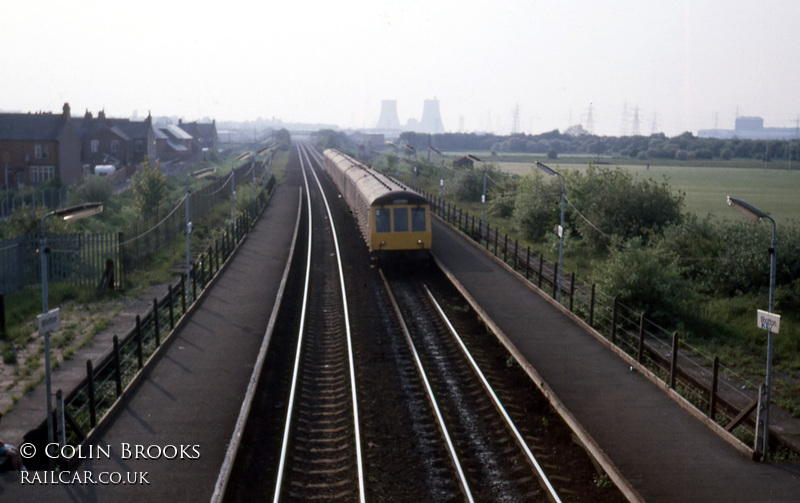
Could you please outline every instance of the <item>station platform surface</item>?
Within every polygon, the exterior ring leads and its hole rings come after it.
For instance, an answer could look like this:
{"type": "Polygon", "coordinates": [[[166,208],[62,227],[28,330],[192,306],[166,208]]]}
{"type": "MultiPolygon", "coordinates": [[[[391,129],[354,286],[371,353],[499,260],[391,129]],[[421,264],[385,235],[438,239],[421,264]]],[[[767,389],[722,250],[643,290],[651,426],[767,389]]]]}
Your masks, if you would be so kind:
{"type": "Polygon", "coordinates": [[[648,502],[800,502],[800,465],[754,462],[685,410],[662,390],[638,372],[632,371],[630,365],[552,303],[544,293],[533,291],[525,282],[449,226],[436,219],[432,251],[438,262],[446,268],[512,343],[558,399],[596,443],[627,483],[629,495],[648,502]]]}
{"type": "Polygon", "coordinates": [[[122,406],[105,426],[101,426],[91,448],[84,446],[82,462],[67,476],[40,471],[29,473],[25,484],[21,472],[0,473],[0,501],[84,502],[117,501],[209,501],[212,496],[267,327],[288,259],[298,215],[300,198],[297,179],[278,185],[268,206],[230,261],[181,326],[177,328],[130,394],[123,398],[122,406]],[[96,482],[120,480],[117,484],[85,483],[87,474],[96,482]]]}

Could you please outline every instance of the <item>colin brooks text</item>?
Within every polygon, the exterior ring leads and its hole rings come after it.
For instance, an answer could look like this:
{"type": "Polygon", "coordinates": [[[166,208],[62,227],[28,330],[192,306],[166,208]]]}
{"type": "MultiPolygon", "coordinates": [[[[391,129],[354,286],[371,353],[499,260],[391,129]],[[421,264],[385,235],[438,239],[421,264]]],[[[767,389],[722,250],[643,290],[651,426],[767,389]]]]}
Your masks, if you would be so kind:
{"type": "Polygon", "coordinates": [[[69,485],[150,485],[149,481],[147,480],[148,472],[111,472],[105,471],[95,474],[90,471],[39,471],[35,472],[27,471],[22,471],[20,483],[23,485],[29,484],[46,485],[58,485],[62,484],[69,485]]]}
{"type": "MultiPolygon", "coordinates": [[[[195,460],[200,458],[200,445],[143,445],[120,443],[119,455],[123,459],[146,459],[153,460],[164,459],[173,460],[178,459],[183,460],[187,459],[195,460]]],[[[111,459],[112,446],[108,445],[103,446],[97,445],[75,446],[69,445],[59,446],[56,442],[46,445],[45,454],[52,459],[62,458],[67,459],[111,459]]],[[[24,458],[31,456],[27,444],[23,444],[19,450],[24,458]]]]}

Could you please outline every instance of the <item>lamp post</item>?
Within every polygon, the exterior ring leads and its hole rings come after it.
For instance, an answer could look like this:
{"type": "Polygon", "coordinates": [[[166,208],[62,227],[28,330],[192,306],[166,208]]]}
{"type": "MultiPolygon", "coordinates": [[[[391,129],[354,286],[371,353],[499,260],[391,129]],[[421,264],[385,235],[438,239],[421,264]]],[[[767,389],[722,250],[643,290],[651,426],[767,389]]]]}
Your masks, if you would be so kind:
{"type": "MultiPolygon", "coordinates": [[[[769,312],[774,314],[774,305],[776,278],[776,266],[777,240],[776,223],[774,219],[769,215],[749,204],[739,199],[729,196],[727,198],[727,204],[740,213],[752,220],[758,222],[766,218],[772,222],[773,230],[771,247],[769,250],[771,256],[770,267],[769,312]]],[[[771,394],[772,366],[774,338],[772,330],[768,329],[765,393],[764,418],[763,428],[762,453],[763,458],[766,459],[768,454],[769,430],[769,409],[771,398],[771,394]]],[[[759,432],[755,432],[757,437],[759,432]]]]}
{"type": "Polygon", "coordinates": [[[485,244],[486,240],[486,199],[487,177],[487,167],[486,162],[471,154],[468,154],[466,157],[474,161],[482,162],[484,167],[483,174],[483,189],[481,198],[482,206],[482,244],[485,244]]]}
{"type": "MultiPolygon", "coordinates": [[[[98,214],[103,211],[103,204],[98,202],[92,202],[48,212],[41,218],[40,229],[41,234],[40,241],[41,271],[42,281],[42,313],[46,316],[49,312],[48,291],[47,240],[45,232],[45,220],[51,216],[57,216],[66,221],[72,221],[98,214]]],[[[45,372],[46,398],[46,415],[48,434],[48,444],[53,443],[53,433],[52,414],[50,348],[50,329],[45,329],[43,334],[44,340],[45,372]]]]}
{"type": "Polygon", "coordinates": [[[440,188],[440,215],[444,214],[444,205],[443,201],[444,191],[444,179],[445,161],[445,157],[440,151],[433,147],[429,146],[428,148],[429,154],[431,150],[441,156],[441,165],[440,188]]]}
{"type": "Polygon", "coordinates": [[[560,224],[558,229],[559,241],[558,277],[557,296],[557,302],[561,302],[563,267],[563,253],[564,231],[565,193],[565,178],[561,174],[549,167],[538,161],[536,161],[537,167],[549,175],[555,175],[559,177],[561,181],[561,197],[560,220],[560,224]]]}

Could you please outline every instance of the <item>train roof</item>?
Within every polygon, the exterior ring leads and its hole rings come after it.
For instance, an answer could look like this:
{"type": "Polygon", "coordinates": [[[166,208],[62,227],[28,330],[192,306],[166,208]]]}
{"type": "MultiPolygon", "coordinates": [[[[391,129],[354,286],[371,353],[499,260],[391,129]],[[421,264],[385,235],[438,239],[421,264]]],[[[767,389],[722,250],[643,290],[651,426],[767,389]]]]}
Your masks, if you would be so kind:
{"type": "Polygon", "coordinates": [[[427,200],[421,195],[394,179],[334,149],[328,149],[323,153],[336,164],[339,170],[344,172],[345,176],[351,179],[370,206],[375,205],[397,204],[405,202],[409,204],[427,204],[427,200]]]}

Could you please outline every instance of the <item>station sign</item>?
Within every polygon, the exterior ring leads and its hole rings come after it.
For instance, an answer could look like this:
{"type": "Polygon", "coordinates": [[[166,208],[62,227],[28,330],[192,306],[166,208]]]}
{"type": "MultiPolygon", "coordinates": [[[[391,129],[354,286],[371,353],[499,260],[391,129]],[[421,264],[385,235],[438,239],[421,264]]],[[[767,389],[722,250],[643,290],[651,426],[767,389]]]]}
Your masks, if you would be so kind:
{"type": "Polygon", "coordinates": [[[37,317],[39,329],[39,333],[48,333],[59,328],[60,326],[60,308],[55,308],[46,313],[39,314],[37,317]]]}
{"type": "Polygon", "coordinates": [[[757,326],[762,329],[777,334],[779,333],[780,321],[780,315],[761,310],[757,310],[757,326]]]}

